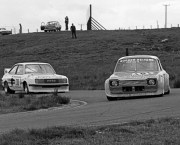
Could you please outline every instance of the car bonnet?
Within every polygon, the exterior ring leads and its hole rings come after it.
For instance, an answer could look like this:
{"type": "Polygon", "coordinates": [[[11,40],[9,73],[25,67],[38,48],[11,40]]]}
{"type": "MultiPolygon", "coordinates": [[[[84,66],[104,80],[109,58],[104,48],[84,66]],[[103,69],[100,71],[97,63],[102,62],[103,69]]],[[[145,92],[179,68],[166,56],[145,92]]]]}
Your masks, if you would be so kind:
{"type": "Polygon", "coordinates": [[[151,72],[146,71],[144,72],[117,72],[113,74],[112,74],[110,78],[113,78],[124,79],[122,80],[127,79],[141,79],[152,78],[156,78],[159,72],[155,72],[149,71],[151,72]]]}

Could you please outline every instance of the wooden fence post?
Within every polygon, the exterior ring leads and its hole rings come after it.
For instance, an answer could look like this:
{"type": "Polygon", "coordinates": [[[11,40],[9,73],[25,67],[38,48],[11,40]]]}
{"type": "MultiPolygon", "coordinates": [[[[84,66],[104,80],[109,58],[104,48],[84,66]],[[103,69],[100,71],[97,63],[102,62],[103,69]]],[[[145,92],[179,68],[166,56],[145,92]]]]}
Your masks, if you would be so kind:
{"type": "Polygon", "coordinates": [[[129,56],[129,52],[127,47],[126,50],[126,56],[129,56]]]}

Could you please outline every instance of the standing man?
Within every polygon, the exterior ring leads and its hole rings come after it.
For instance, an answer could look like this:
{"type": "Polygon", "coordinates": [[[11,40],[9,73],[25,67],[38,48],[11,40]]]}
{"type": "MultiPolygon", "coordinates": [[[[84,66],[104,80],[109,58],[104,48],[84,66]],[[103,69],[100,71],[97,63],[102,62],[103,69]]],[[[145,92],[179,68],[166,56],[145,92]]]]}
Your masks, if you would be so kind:
{"type": "Polygon", "coordinates": [[[77,38],[76,35],[76,28],[72,22],[71,30],[72,34],[72,38],[77,38]]]}
{"type": "Polygon", "coordinates": [[[20,22],[19,27],[20,25],[19,33],[22,34],[22,26],[20,22]]]}
{"type": "Polygon", "coordinates": [[[66,30],[65,28],[66,32],[68,30],[68,26],[69,20],[67,16],[65,18],[65,24],[66,30]]]}

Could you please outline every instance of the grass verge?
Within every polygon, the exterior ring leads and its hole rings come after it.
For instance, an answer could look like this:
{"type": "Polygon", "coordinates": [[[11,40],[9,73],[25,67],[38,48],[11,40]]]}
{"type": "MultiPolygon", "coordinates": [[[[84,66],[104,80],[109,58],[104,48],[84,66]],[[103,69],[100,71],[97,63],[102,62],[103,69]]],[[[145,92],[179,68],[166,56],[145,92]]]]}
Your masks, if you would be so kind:
{"type": "Polygon", "coordinates": [[[0,69],[0,77],[1,79],[4,73],[4,68],[12,67],[15,63],[24,62],[47,62],[51,64],[58,74],[67,76],[69,80],[71,90],[95,90],[104,89],[104,81],[112,74],[117,61],[121,57],[125,56],[127,47],[129,51],[129,55],[156,55],[161,61],[163,68],[170,74],[170,84],[173,88],[173,84],[180,72],[180,28],[172,29],[130,30],[120,30],[98,31],[77,31],[78,39],[72,40],[69,32],[64,31],[53,33],[30,33],[19,35],[9,35],[1,37],[0,42],[0,60],[1,64],[0,69]]]}
{"type": "Polygon", "coordinates": [[[62,105],[63,104],[67,104],[70,102],[70,98],[63,96],[59,94],[53,93],[55,94],[49,94],[41,96],[42,97],[38,97],[35,95],[26,95],[22,94],[4,95],[0,94],[0,114],[11,113],[18,112],[29,111],[41,109],[44,109],[52,107],[57,107],[62,105]]]}
{"type": "Polygon", "coordinates": [[[118,125],[112,125],[97,127],[54,127],[42,129],[32,129],[27,131],[18,129],[14,130],[9,133],[1,135],[0,138],[0,145],[16,145],[14,144],[22,145],[32,145],[36,144],[41,145],[95,145],[151,145],[157,145],[161,144],[166,145],[176,145],[180,144],[180,119],[174,118],[162,118],[157,120],[152,119],[144,121],[134,121],[129,123],[118,125]]]}

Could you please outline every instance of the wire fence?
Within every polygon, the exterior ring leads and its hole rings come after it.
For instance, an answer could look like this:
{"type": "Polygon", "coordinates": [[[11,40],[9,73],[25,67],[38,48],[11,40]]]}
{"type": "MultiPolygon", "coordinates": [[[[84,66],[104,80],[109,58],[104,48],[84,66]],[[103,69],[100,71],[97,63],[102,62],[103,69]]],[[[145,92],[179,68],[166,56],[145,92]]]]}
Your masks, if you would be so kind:
{"type": "Polygon", "coordinates": [[[29,33],[40,32],[44,32],[39,29],[41,28],[36,28],[32,29],[26,28],[24,26],[24,29],[22,25],[22,31],[20,30],[20,26],[0,26],[0,28],[6,28],[4,29],[9,30],[13,33],[11,34],[20,34],[21,32],[24,33],[29,33]]]}
{"type": "MultiPolygon", "coordinates": [[[[175,26],[174,27],[171,23],[170,27],[164,28],[166,27],[159,27],[159,25],[155,26],[157,27],[154,26],[154,28],[151,24],[149,27],[145,26],[139,27],[138,26],[132,27],[128,27],[124,28],[126,27],[120,27],[113,30],[139,30],[154,29],[167,29],[180,28],[180,25],[178,24],[175,26]]],[[[0,28],[6,28],[7,30],[11,30],[12,32],[12,34],[19,34],[21,33],[20,28],[19,26],[0,26],[0,28]]],[[[39,28],[34,28],[32,29],[26,28],[22,26],[22,33],[30,33],[41,32],[45,32],[43,31],[39,28]]],[[[81,28],[82,30],[82,26],[81,24],[81,28]]],[[[108,30],[107,28],[106,30],[108,30]]]]}
{"type": "MultiPolygon", "coordinates": [[[[158,25],[154,27],[151,25],[149,27],[145,26],[139,27],[138,26],[132,27],[125,27],[127,28],[123,27],[119,27],[118,29],[121,30],[137,30],[150,29],[162,29],[175,28],[180,28],[180,25],[178,24],[175,26],[174,27],[171,23],[171,26],[166,28],[164,27],[159,27],[159,25],[158,25]]],[[[117,30],[117,29],[116,29],[116,30],[117,30]]]]}

